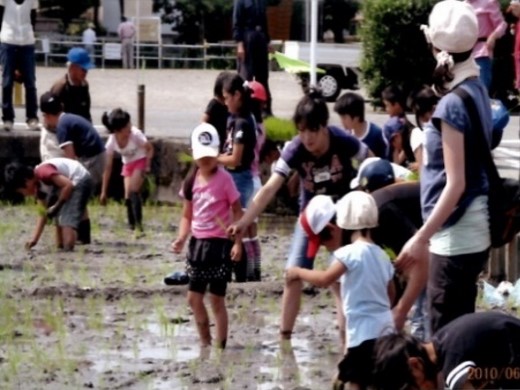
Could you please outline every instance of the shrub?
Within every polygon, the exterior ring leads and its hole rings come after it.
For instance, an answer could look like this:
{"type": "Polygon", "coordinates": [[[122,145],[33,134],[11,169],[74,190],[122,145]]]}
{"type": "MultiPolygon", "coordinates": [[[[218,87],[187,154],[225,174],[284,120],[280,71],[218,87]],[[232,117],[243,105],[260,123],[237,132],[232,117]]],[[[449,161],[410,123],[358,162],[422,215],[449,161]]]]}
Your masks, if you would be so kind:
{"type": "Polygon", "coordinates": [[[365,85],[368,93],[376,103],[380,101],[381,92],[387,85],[397,85],[408,95],[414,88],[425,83],[430,84],[435,62],[420,28],[420,24],[426,24],[435,0],[364,0],[362,4],[363,18],[360,33],[363,46],[363,54],[361,68],[365,85]]]}
{"type": "Polygon", "coordinates": [[[296,128],[292,120],[279,118],[272,116],[264,119],[264,124],[266,131],[266,138],[267,138],[275,142],[284,142],[292,139],[297,133],[296,128]]]}

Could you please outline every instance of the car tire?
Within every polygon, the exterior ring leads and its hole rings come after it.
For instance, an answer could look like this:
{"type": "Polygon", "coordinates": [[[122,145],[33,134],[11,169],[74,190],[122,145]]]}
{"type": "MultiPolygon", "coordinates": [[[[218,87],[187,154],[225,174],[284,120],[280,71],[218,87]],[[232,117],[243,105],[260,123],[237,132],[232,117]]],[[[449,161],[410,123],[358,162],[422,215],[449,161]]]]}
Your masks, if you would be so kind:
{"type": "Polygon", "coordinates": [[[339,79],[337,72],[333,70],[328,70],[327,73],[321,76],[318,81],[322,94],[326,101],[331,102],[335,102],[341,91],[340,77],[339,79]]]}

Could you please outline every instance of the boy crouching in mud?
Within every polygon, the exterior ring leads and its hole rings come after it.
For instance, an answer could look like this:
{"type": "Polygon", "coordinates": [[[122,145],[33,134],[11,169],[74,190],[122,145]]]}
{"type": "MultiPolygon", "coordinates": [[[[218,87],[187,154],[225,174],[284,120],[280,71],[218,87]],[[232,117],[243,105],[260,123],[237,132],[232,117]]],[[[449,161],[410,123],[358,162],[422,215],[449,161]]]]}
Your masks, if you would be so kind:
{"type": "MultiPolygon", "coordinates": [[[[338,366],[338,375],[333,389],[343,389],[348,382],[350,389],[363,389],[370,385],[373,365],[372,355],[376,339],[395,330],[391,307],[395,291],[393,280],[394,268],[385,252],[372,241],[370,230],[378,225],[378,210],[375,201],[368,193],[353,190],[336,203],[336,224],[341,228],[352,232],[351,243],[333,252],[334,259],[327,270],[310,270],[298,267],[289,267],[285,273],[288,284],[298,279],[322,287],[329,286],[341,278],[341,290],[343,313],[347,319],[346,336],[348,349],[345,356],[338,366]]],[[[311,206],[315,196],[307,207],[311,206]]]]}
{"type": "Polygon", "coordinates": [[[32,238],[26,244],[26,248],[30,249],[38,243],[48,218],[56,218],[56,244],[58,248],[69,251],[73,250],[77,239],[77,231],[80,224],[86,217],[87,203],[92,191],[93,185],[89,172],[78,161],[66,158],[51,158],[33,168],[19,163],[12,163],[5,167],[5,179],[6,185],[24,196],[34,196],[46,210],[38,219],[32,238]],[[53,190],[59,193],[59,197],[53,205],[46,205],[47,194],[53,190]]]}

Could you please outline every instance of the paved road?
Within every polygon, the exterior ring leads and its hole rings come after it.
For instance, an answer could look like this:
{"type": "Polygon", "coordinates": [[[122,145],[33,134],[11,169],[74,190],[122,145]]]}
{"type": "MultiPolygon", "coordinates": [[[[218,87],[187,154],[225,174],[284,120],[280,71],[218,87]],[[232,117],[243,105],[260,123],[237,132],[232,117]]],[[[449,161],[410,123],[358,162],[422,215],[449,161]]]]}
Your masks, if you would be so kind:
{"type": "MultiPolygon", "coordinates": [[[[90,85],[92,101],[92,112],[95,124],[100,125],[103,111],[120,106],[130,111],[136,122],[137,104],[137,85],[144,84],[146,89],[145,128],[147,134],[154,137],[166,137],[187,139],[191,131],[198,123],[207,103],[211,97],[214,81],[220,70],[155,69],[126,70],[118,69],[95,69],[89,72],[88,78],[90,85]]],[[[280,117],[290,118],[301,95],[301,90],[295,77],[285,72],[271,72],[270,81],[273,98],[273,112],[280,117]]],[[[498,164],[504,169],[508,168],[508,174],[517,178],[520,165],[520,144],[518,140],[520,117],[514,116],[505,130],[503,141],[495,154],[498,164]]],[[[38,67],[36,72],[38,93],[42,93],[50,88],[54,81],[64,74],[65,68],[38,67]]],[[[381,126],[388,117],[382,112],[375,113],[367,106],[367,119],[381,126]]],[[[24,122],[24,108],[16,108],[17,122],[24,122]]],[[[330,103],[331,124],[339,124],[339,120],[330,103]]],[[[20,129],[24,127],[22,123],[16,128],[20,129]]]]}

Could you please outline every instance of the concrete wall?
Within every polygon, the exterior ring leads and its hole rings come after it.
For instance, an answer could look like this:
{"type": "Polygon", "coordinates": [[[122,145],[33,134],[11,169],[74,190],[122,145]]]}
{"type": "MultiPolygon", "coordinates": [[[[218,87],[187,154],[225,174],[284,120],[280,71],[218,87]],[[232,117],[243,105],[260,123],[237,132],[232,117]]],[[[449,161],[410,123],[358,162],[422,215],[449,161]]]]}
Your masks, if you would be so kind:
{"type": "MultiPolygon", "coordinates": [[[[178,194],[183,179],[191,168],[191,163],[182,162],[179,156],[183,154],[191,154],[186,139],[164,138],[155,138],[147,136],[154,147],[154,155],[151,176],[155,184],[154,193],[144,193],[149,199],[165,203],[176,203],[180,201],[178,194]]],[[[11,132],[0,131],[0,200],[12,200],[12,195],[8,189],[4,188],[4,168],[8,163],[17,160],[33,166],[40,164],[39,142],[40,136],[39,132],[16,129],[11,132]]],[[[279,214],[294,214],[297,209],[297,200],[288,196],[288,190],[285,186],[279,192],[277,196],[268,207],[266,211],[279,214]]],[[[120,158],[115,158],[109,189],[109,197],[116,199],[123,199],[123,179],[120,174],[122,165],[120,158]]],[[[264,183],[269,173],[268,167],[262,165],[263,179],[264,183]]],[[[107,134],[100,134],[106,142],[107,134]]]]}

